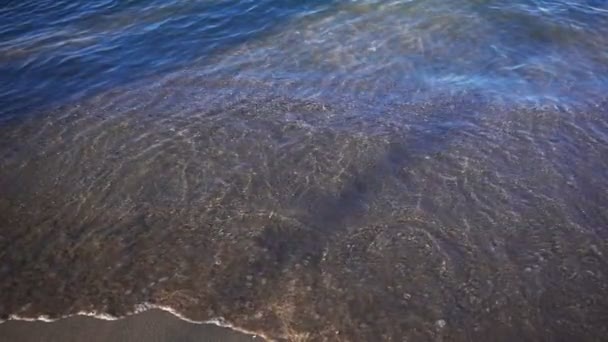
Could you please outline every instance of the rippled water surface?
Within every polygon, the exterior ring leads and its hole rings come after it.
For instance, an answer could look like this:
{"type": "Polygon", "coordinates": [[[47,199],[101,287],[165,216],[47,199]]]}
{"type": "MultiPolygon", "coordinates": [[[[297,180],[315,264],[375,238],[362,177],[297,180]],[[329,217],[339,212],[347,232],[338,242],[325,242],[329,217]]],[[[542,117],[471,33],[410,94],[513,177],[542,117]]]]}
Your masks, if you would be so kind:
{"type": "Polygon", "coordinates": [[[608,336],[608,48],[608,3],[604,1],[432,1],[202,1],[9,1],[0,4],[0,315],[4,318],[60,317],[80,312],[122,316],[152,306],[168,307],[195,321],[218,319],[274,340],[313,341],[600,341],[608,336]]]}

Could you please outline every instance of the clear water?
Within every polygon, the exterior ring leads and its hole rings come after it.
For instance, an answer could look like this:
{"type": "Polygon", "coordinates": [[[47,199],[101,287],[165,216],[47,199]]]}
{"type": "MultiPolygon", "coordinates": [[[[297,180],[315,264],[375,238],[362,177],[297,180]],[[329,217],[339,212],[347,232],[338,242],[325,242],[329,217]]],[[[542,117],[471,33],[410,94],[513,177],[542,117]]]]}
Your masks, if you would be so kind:
{"type": "Polygon", "coordinates": [[[84,311],[123,317],[145,303],[169,307],[192,319],[207,320],[220,317],[239,327],[278,340],[481,340],[600,340],[608,336],[608,257],[608,3],[604,1],[186,1],[5,1],[0,7],[0,313],[4,317],[56,317],[84,311]]]}

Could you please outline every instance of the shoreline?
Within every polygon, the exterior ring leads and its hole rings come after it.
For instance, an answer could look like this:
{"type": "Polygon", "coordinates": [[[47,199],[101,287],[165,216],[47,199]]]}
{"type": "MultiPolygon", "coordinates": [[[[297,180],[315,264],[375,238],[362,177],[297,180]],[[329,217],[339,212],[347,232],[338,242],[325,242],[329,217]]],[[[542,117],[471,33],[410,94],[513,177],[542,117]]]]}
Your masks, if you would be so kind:
{"type": "Polygon", "coordinates": [[[43,315],[36,318],[30,318],[11,315],[9,319],[0,323],[0,336],[4,336],[7,341],[46,341],[50,342],[87,340],[88,342],[123,341],[221,341],[233,342],[266,341],[263,337],[232,326],[220,319],[203,322],[195,322],[184,317],[170,308],[148,307],[123,317],[113,317],[109,315],[83,312],[56,319],[51,319],[43,315]]]}

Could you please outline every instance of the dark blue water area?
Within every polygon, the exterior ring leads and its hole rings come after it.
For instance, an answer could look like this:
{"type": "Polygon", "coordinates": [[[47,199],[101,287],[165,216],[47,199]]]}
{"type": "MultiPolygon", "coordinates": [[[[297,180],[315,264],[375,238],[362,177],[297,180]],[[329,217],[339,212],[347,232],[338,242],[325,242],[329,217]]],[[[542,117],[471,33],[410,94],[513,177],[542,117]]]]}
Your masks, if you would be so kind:
{"type": "Polygon", "coordinates": [[[106,89],[159,76],[176,70],[214,68],[228,77],[243,75],[269,82],[279,78],[298,83],[309,93],[316,93],[319,87],[343,92],[372,94],[367,100],[407,97],[409,93],[480,92],[507,101],[560,104],[592,103],[603,97],[608,87],[608,5],[606,1],[520,0],[516,1],[472,0],[448,1],[288,1],[268,0],[228,1],[206,0],[178,1],[163,0],[149,1],[4,1],[0,7],[0,117],[16,116],[53,105],[65,103],[106,89]]]}
{"type": "Polygon", "coordinates": [[[31,109],[80,97],[100,90],[163,73],[201,61],[213,54],[250,39],[278,30],[292,17],[314,14],[327,10],[333,1],[165,1],[5,1],[0,8],[0,115],[15,114],[31,109]]]}

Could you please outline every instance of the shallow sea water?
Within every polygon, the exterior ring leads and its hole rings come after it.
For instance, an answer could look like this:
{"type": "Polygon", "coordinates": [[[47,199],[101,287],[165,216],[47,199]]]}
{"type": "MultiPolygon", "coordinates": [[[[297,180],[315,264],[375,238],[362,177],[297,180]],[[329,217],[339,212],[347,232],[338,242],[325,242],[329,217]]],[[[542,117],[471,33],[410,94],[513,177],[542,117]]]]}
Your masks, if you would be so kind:
{"type": "Polygon", "coordinates": [[[119,317],[142,309],[142,305],[167,307],[193,321],[218,320],[275,340],[405,341],[598,341],[608,336],[608,154],[608,3],[601,1],[466,1],[69,1],[9,1],[0,6],[0,308],[1,317],[60,317],[84,311],[119,317]]]}

